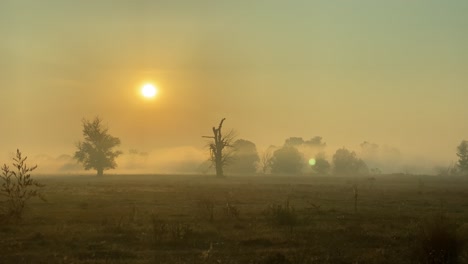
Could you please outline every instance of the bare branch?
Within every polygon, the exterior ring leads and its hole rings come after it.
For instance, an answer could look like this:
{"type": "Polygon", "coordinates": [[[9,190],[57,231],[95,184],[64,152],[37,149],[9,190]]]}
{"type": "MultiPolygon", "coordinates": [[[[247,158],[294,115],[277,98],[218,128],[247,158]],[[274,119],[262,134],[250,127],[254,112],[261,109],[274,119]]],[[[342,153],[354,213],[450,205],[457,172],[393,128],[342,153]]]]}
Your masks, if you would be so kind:
{"type": "Polygon", "coordinates": [[[210,151],[210,159],[216,168],[216,173],[218,177],[223,177],[223,167],[228,161],[233,154],[224,152],[223,152],[225,148],[230,148],[235,137],[235,133],[231,130],[227,135],[223,136],[222,132],[222,128],[225,118],[223,118],[220,122],[217,128],[212,126],[213,136],[202,136],[202,138],[208,138],[214,140],[208,143],[208,147],[210,151]]]}

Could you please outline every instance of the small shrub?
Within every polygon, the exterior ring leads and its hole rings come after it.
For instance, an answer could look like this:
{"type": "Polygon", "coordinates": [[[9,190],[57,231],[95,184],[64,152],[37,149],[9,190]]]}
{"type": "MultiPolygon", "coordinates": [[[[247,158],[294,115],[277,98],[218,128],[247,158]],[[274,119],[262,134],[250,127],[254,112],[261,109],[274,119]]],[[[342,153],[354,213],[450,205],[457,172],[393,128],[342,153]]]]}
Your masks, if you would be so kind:
{"type": "Polygon", "coordinates": [[[168,226],[171,235],[171,239],[175,241],[180,241],[188,239],[193,233],[192,225],[188,224],[181,223],[175,222],[177,223],[170,223],[168,226]]]}
{"type": "Polygon", "coordinates": [[[202,214],[207,218],[208,218],[210,222],[213,222],[214,220],[214,212],[215,204],[212,198],[205,197],[200,199],[199,198],[198,204],[201,214],[202,214]]]}
{"type": "Polygon", "coordinates": [[[183,241],[189,238],[194,232],[192,226],[189,224],[177,222],[172,222],[168,223],[164,221],[160,220],[153,214],[151,217],[152,228],[153,234],[153,240],[156,244],[165,241],[183,241]]]}
{"type": "Polygon", "coordinates": [[[156,243],[161,242],[168,232],[168,225],[164,222],[160,220],[153,214],[151,216],[151,220],[153,235],[153,241],[156,243]]]}
{"type": "Polygon", "coordinates": [[[284,205],[278,204],[273,204],[268,207],[266,211],[266,215],[276,224],[280,226],[287,226],[289,227],[291,232],[292,232],[294,225],[295,227],[298,223],[298,217],[296,212],[294,208],[290,203],[290,201],[288,197],[285,201],[284,205]]]}
{"type": "Polygon", "coordinates": [[[26,163],[27,157],[23,157],[21,152],[17,150],[16,155],[13,159],[13,166],[14,170],[11,170],[5,163],[1,169],[0,178],[2,182],[0,191],[0,195],[4,197],[5,199],[1,201],[1,205],[0,209],[2,210],[5,217],[10,220],[16,221],[21,219],[23,214],[24,209],[28,200],[34,197],[38,197],[43,200],[45,200],[40,191],[40,188],[44,186],[32,178],[30,172],[34,171],[38,166],[28,167],[26,163]]]}
{"type": "Polygon", "coordinates": [[[418,262],[422,264],[454,264],[459,263],[459,257],[462,247],[462,241],[458,235],[456,227],[444,214],[437,214],[436,216],[421,224],[417,239],[416,257],[418,262]]]}
{"type": "Polygon", "coordinates": [[[237,206],[233,205],[232,202],[228,201],[224,209],[225,213],[227,217],[232,217],[239,221],[240,218],[240,212],[237,206]]]}

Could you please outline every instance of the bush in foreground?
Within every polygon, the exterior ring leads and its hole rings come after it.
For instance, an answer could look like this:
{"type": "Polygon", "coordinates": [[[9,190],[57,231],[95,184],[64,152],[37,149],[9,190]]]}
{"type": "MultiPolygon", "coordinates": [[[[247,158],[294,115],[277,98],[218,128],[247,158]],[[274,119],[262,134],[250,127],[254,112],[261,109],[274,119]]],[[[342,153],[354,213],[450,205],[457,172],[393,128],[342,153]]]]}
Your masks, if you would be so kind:
{"type": "Polygon", "coordinates": [[[457,232],[456,226],[443,214],[438,214],[421,224],[416,243],[416,256],[418,263],[425,264],[453,264],[460,263],[460,257],[462,249],[462,241],[457,232]]]}
{"type": "Polygon", "coordinates": [[[0,181],[2,181],[0,191],[0,196],[4,198],[0,202],[1,217],[7,220],[11,220],[16,221],[21,219],[27,201],[34,197],[38,197],[44,200],[44,199],[39,189],[45,185],[42,185],[32,178],[30,172],[34,171],[38,166],[28,167],[26,163],[27,157],[23,157],[21,152],[17,150],[16,155],[13,159],[13,169],[12,171],[8,165],[4,164],[1,169],[0,181]]]}

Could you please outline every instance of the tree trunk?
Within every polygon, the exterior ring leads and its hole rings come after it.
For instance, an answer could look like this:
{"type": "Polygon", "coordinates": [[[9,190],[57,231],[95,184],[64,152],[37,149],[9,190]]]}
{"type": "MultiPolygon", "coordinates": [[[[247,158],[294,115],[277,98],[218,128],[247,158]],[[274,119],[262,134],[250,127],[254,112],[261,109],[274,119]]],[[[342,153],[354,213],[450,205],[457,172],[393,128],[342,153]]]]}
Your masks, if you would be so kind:
{"type": "Polygon", "coordinates": [[[216,176],[219,177],[224,177],[223,170],[224,163],[226,158],[223,154],[223,149],[227,146],[229,146],[230,138],[229,139],[223,138],[221,130],[225,118],[223,118],[219,124],[218,128],[214,127],[212,128],[213,134],[213,136],[204,136],[202,137],[214,139],[214,141],[210,146],[211,161],[214,163],[216,171],[216,176]]]}
{"type": "Polygon", "coordinates": [[[97,171],[97,176],[103,176],[103,168],[98,168],[97,171]]]}
{"type": "Polygon", "coordinates": [[[216,176],[222,178],[220,177],[224,177],[223,172],[223,165],[221,159],[221,157],[216,157],[215,168],[216,166],[216,176]]]}
{"type": "Polygon", "coordinates": [[[224,119],[222,119],[220,123],[218,128],[213,127],[214,138],[215,142],[215,147],[216,151],[215,154],[215,158],[216,176],[219,177],[223,177],[223,165],[224,167],[223,160],[223,149],[225,146],[223,141],[222,134],[221,130],[224,119]]]}

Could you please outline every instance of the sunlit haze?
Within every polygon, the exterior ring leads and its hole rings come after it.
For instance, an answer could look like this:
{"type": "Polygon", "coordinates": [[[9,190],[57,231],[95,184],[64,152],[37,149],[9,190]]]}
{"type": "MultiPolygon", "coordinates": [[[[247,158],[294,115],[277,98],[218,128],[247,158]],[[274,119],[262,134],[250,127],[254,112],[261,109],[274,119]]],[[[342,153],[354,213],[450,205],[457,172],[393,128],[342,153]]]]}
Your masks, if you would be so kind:
{"type": "MultiPolygon", "coordinates": [[[[326,143],[325,154],[329,160],[338,148],[346,147],[365,159],[367,154],[360,144],[366,141],[378,145],[379,159],[386,162],[383,170],[389,172],[432,173],[434,166],[447,166],[456,161],[456,146],[464,139],[468,139],[468,1],[404,0],[380,1],[371,0],[355,1],[148,1],[68,1],[0,0],[0,125],[0,161],[2,165],[19,147],[41,173],[80,172],[80,165],[68,163],[82,137],[82,119],[101,118],[113,136],[120,138],[123,154],[117,159],[118,167],[111,173],[150,173],[191,172],[209,156],[206,137],[223,117],[225,130],[235,129],[237,137],[255,142],[260,153],[271,145],[281,146],[288,137],[302,137],[306,140],[320,135],[326,143]],[[154,86],[142,86],[146,80],[155,80],[154,86]],[[150,101],[143,97],[156,97],[150,101]]],[[[306,160],[315,163],[306,153],[306,160]]]]}

